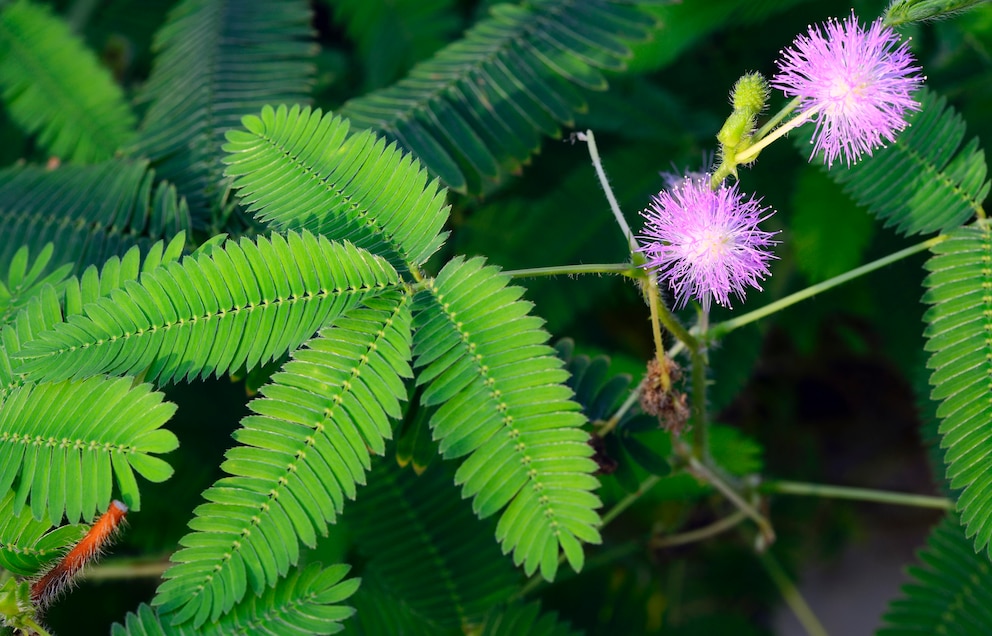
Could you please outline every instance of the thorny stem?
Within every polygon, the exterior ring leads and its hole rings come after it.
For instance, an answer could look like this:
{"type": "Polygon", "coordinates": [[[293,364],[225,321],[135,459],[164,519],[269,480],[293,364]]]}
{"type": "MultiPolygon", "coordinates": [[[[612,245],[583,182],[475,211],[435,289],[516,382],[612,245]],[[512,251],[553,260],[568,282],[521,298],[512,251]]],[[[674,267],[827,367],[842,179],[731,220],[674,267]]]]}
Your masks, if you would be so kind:
{"type": "Polygon", "coordinates": [[[953,510],[954,502],[944,497],[895,492],[861,488],[838,486],[781,480],[762,483],[757,490],[762,493],[770,493],[788,495],[812,496],[870,502],[926,508],[944,510],[953,510]]]}
{"type": "Polygon", "coordinates": [[[827,632],[811,609],[794,584],[784,571],[776,559],[768,552],[758,554],[759,559],[786,602],[806,631],[811,636],[828,636],[827,632]]]}
{"type": "Polygon", "coordinates": [[[586,142],[593,165],[617,223],[627,241],[632,253],[637,251],[639,246],[623,215],[613,192],[610,186],[601,161],[592,130],[574,134],[576,139],[586,142]]]}
{"type": "Polygon", "coordinates": [[[734,527],[748,517],[745,512],[739,510],[730,515],[704,527],[678,534],[659,537],[652,539],[650,545],[654,548],[661,548],[687,544],[704,540],[717,535],[734,527]]]}

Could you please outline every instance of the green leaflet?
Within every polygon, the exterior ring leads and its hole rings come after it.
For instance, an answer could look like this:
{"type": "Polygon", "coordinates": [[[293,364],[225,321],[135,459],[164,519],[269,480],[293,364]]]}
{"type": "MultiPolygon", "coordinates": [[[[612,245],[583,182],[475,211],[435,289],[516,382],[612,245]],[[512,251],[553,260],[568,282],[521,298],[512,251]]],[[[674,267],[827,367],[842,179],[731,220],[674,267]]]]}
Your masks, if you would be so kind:
{"type": "Polygon", "coordinates": [[[82,308],[83,315],[72,316],[23,346],[16,356],[23,361],[22,370],[32,379],[56,380],[104,373],[121,374],[146,372],[146,377],[163,383],[223,373],[246,366],[250,369],[300,345],[330,319],[399,282],[396,272],[383,260],[349,244],[336,244],[306,232],[225,243],[223,247],[200,252],[144,274],[138,283],[131,282],[82,308]]]}
{"type": "Polygon", "coordinates": [[[973,537],[976,551],[988,550],[992,533],[992,432],[987,424],[992,420],[992,405],[988,398],[992,361],[989,355],[988,317],[992,309],[992,299],[987,291],[992,287],[992,273],[987,266],[992,254],[992,237],[987,226],[959,228],[948,234],[948,239],[931,248],[933,255],[925,264],[929,274],[923,282],[927,290],[922,299],[931,306],[924,315],[926,344],[925,349],[931,353],[927,365],[931,370],[932,399],[939,402],[937,414],[941,421],[939,431],[947,465],[947,475],[952,489],[962,488],[957,504],[967,536],[973,537]]]}
{"type": "Polygon", "coordinates": [[[524,289],[508,285],[509,279],[479,258],[468,260],[453,258],[416,298],[414,349],[419,383],[428,385],[420,401],[426,406],[439,406],[430,422],[444,458],[466,457],[455,476],[464,497],[474,496],[473,509],[482,519],[505,508],[495,532],[505,552],[513,551],[515,563],[522,565],[529,576],[540,566],[542,576],[551,581],[557,572],[559,547],[563,548],[571,566],[578,571],[584,563],[581,542],[599,543],[599,499],[590,492],[598,487],[588,434],[580,428],[586,420],[565,384],[568,374],[550,346],[540,318],[528,315],[532,304],[518,300],[524,289]]]}
{"type": "Polygon", "coordinates": [[[252,589],[256,595],[271,587],[299,561],[299,541],[311,547],[342,510],[346,498],[355,498],[357,484],[364,484],[372,454],[382,454],[392,433],[389,421],[401,417],[400,401],[407,397],[402,378],[411,377],[409,296],[395,292],[367,301],[366,306],[349,310],[293,354],[293,359],[260,390],[264,397],[248,404],[254,414],[244,418],[234,437],[241,444],[228,452],[222,468],[232,476],[221,479],[203,494],[208,502],[196,508],[191,530],[180,542],[183,547],[171,557],[176,564],[166,572],[153,604],[175,624],[191,621],[196,628],[230,611],[252,589]]]}
{"type": "Polygon", "coordinates": [[[417,61],[425,59],[458,35],[461,27],[455,0],[395,0],[389,3],[360,0],[323,0],[334,13],[335,21],[343,26],[348,35],[355,43],[363,64],[363,79],[366,89],[374,89],[397,80],[417,61]]]}
{"type": "Polygon", "coordinates": [[[61,556],[86,534],[88,528],[83,524],[74,524],[54,528],[48,520],[40,521],[35,519],[29,509],[25,508],[18,514],[14,514],[15,492],[10,489],[0,502],[0,568],[19,576],[32,577],[40,573],[61,556]]]}
{"type": "Polygon", "coordinates": [[[134,135],[135,119],[121,90],[93,53],[49,8],[23,0],[10,3],[0,11],[0,85],[6,105],[13,119],[28,132],[39,133],[39,142],[51,155],[79,163],[89,163],[108,159],[134,135]]]}
{"type": "Polygon", "coordinates": [[[523,163],[539,148],[542,135],[558,136],[560,124],[571,125],[574,115],[586,108],[578,87],[602,91],[607,85],[601,70],[621,71],[631,54],[625,42],[648,39],[655,21],[636,7],[614,0],[544,0],[523,5],[500,4],[492,8],[492,15],[469,30],[465,35],[410,71],[407,77],[390,87],[348,101],[340,111],[358,127],[376,129],[415,155],[450,188],[461,192],[482,190],[488,183],[499,182],[520,171],[523,163]]]}
{"type": "Polygon", "coordinates": [[[247,116],[242,120],[247,131],[228,131],[225,147],[226,176],[236,177],[234,184],[248,209],[276,229],[306,229],[334,240],[347,240],[387,259],[396,269],[419,267],[438,249],[448,234],[440,232],[447,218],[446,191],[439,190],[437,180],[428,183],[428,175],[417,160],[367,130],[349,137],[349,121],[308,108],[265,107],[258,116],[247,116]]]}
{"type": "Polygon", "coordinates": [[[52,268],[69,262],[77,274],[89,265],[101,266],[110,256],[121,256],[135,244],[145,251],[156,241],[169,239],[190,228],[189,213],[185,203],[170,184],[156,180],[156,175],[144,161],[114,159],[88,166],[65,165],[53,171],[36,166],[16,166],[0,170],[0,237],[0,271],[9,266],[20,246],[27,246],[31,253],[39,253],[48,242],[54,244],[54,258],[49,262],[52,268]]]}
{"type": "Polygon", "coordinates": [[[954,515],[948,515],[934,528],[927,542],[927,548],[917,553],[920,564],[908,568],[912,581],[902,587],[902,595],[891,602],[884,618],[885,625],[878,631],[878,636],[907,636],[923,634],[953,634],[957,636],[985,636],[992,624],[992,571],[987,555],[975,552],[954,515]]]}
{"type": "Polygon", "coordinates": [[[238,126],[242,116],[258,111],[265,103],[308,102],[313,70],[312,58],[317,49],[311,42],[311,15],[308,4],[302,0],[185,0],[173,8],[165,25],[157,32],[154,45],[156,56],[152,73],[138,97],[139,103],[149,104],[137,138],[128,152],[149,158],[161,176],[175,183],[189,203],[197,228],[209,227],[219,220],[211,216],[224,191],[220,158],[224,132],[238,126]]]}
{"type": "Polygon", "coordinates": [[[578,636],[579,632],[571,628],[567,623],[558,620],[557,614],[553,612],[541,614],[540,603],[514,603],[503,607],[495,608],[486,616],[480,636],[578,636]]]}
{"type": "MultiPolygon", "coordinates": [[[[115,256],[108,259],[99,274],[92,264],[85,270],[80,278],[73,277],[60,286],[59,293],[49,284],[39,284],[32,287],[22,309],[15,316],[15,322],[0,329],[0,397],[21,380],[21,371],[18,360],[11,357],[21,349],[22,343],[32,340],[40,333],[53,328],[66,317],[82,314],[82,306],[123,287],[126,282],[136,280],[141,272],[152,270],[164,263],[176,261],[184,250],[185,234],[180,232],[166,246],[161,240],[150,247],[142,260],[139,247],[132,247],[121,259],[115,256]]],[[[35,267],[24,278],[29,280],[35,267]]]]}
{"type": "Polygon", "coordinates": [[[5,492],[13,486],[16,492],[12,512],[18,515],[30,496],[30,507],[36,519],[48,518],[52,525],[58,525],[64,514],[71,521],[93,518],[97,510],[105,510],[110,503],[114,481],[125,503],[133,510],[140,510],[140,495],[134,472],[153,482],[165,481],[172,473],[171,466],[155,456],[175,449],[179,444],[174,434],[160,428],[175,412],[175,404],[161,401],[164,394],[152,391],[149,384],[132,385],[132,378],[93,377],[86,380],[36,384],[28,383],[12,388],[0,402],[0,492],[5,492]]]}
{"type": "MultiPolygon", "coordinates": [[[[851,167],[838,167],[827,172],[858,204],[867,206],[870,212],[901,233],[912,234],[945,231],[959,226],[974,216],[990,189],[984,153],[978,146],[978,139],[974,138],[961,148],[965,133],[965,121],[937,94],[925,88],[915,95],[922,108],[908,117],[909,127],[900,133],[895,142],[878,150],[851,167]]],[[[796,145],[807,153],[813,127],[806,124],[796,136],[796,145]]]]}
{"type": "Polygon", "coordinates": [[[26,305],[30,299],[40,293],[43,287],[60,283],[66,278],[72,268],[69,263],[53,269],[47,276],[41,277],[47,269],[54,251],[53,246],[50,242],[41,250],[28,270],[29,251],[27,246],[23,246],[15,252],[7,272],[6,283],[0,276],[0,327],[7,325],[15,313],[26,305]]]}
{"type": "Polygon", "coordinates": [[[281,636],[300,636],[333,634],[342,631],[342,622],[354,614],[354,608],[339,604],[354,594],[359,584],[359,579],[344,579],[350,568],[346,565],[336,565],[321,569],[320,564],[312,564],[306,568],[294,572],[260,595],[243,598],[230,613],[211,623],[196,628],[189,625],[176,626],[156,613],[149,605],[142,604],[136,613],[128,613],[124,625],[115,624],[111,631],[112,636],[188,636],[274,634],[281,636]]]}
{"type": "Polygon", "coordinates": [[[477,521],[468,503],[459,498],[446,464],[437,461],[421,475],[400,468],[388,458],[379,462],[369,475],[369,484],[346,513],[347,524],[362,552],[369,560],[364,574],[376,579],[415,614],[441,628],[453,629],[464,628],[478,622],[491,606],[509,599],[521,583],[519,575],[491,539],[496,524],[477,521]]]}

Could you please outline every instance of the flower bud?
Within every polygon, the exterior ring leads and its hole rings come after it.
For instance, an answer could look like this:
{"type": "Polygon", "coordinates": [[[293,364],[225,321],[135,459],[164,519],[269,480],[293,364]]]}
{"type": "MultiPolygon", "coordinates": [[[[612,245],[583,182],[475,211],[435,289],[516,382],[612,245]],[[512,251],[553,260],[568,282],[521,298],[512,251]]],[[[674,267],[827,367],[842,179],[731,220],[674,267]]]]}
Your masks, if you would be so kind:
{"type": "Polygon", "coordinates": [[[755,124],[755,117],[739,110],[735,110],[725,122],[723,126],[717,135],[718,140],[727,148],[732,149],[738,147],[743,140],[753,132],[755,124]]]}
{"type": "Polygon", "coordinates": [[[735,112],[742,112],[752,117],[757,115],[765,108],[769,94],[769,86],[767,81],[760,73],[755,72],[746,74],[739,79],[734,86],[731,95],[732,104],[735,112]]]}

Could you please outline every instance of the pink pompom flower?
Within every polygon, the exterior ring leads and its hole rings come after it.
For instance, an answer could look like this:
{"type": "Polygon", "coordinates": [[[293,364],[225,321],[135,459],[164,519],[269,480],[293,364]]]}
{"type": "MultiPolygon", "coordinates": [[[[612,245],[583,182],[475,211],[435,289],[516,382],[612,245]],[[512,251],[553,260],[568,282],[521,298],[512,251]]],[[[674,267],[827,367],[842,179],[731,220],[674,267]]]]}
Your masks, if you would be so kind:
{"type": "Polygon", "coordinates": [[[911,96],[925,78],[916,73],[920,70],[906,45],[892,29],[882,25],[880,18],[864,30],[853,14],[845,21],[831,20],[820,27],[809,27],[808,35],[798,35],[791,48],[784,49],[777,64],[781,71],[773,77],[771,85],[783,91],[787,97],[799,97],[799,117],[810,116],[816,121],[811,157],[821,150],[828,167],[842,155],[849,166],[873,150],[895,140],[896,134],[905,128],[907,111],[920,109],[920,105],[911,96]]]}
{"type": "Polygon", "coordinates": [[[646,258],[645,267],[654,272],[662,283],[666,283],[675,295],[678,308],[684,307],[690,298],[697,299],[707,311],[713,298],[721,305],[729,307],[731,293],[743,300],[746,286],[761,289],[759,282],[769,274],[768,262],[775,257],[767,249],[779,242],[772,239],[775,233],[759,230],[758,224],[775,213],[768,207],[762,207],[760,199],[746,196],[739,191],[736,183],[730,187],[723,184],[716,190],[711,189],[708,175],[702,178],[687,179],[654,197],[651,205],[641,213],[645,220],[640,251],[646,258]]]}

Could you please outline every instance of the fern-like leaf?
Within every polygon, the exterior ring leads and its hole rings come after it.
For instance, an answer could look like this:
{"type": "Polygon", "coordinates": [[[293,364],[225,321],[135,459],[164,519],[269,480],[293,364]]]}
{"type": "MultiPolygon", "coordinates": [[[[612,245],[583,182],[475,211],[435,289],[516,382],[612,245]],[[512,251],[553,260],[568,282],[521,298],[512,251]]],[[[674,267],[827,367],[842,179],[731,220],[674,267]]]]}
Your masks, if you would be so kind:
{"type": "Polygon", "coordinates": [[[29,254],[28,246],[23,246],[15,252],[10,264],[5,282],[0,278],[0,327],[8,323],[13,315],[21,308],[46,285],[56,285],[65,279],[73,267],[67,263],[53,270],[46,276],[41,276],[46,270],[54,252],[53,244],[49,243],[41,251],[28,270],[29,254]]]}
{"type": "Polygon", "coordinates": [[[245,598],[217,622],[200,627],[176,626],[161,618],[150,606],[142,604],[137,613],[128,613],[124,625],[115,624],[111,632],[112,636],[251,636],[257,634],[277,634],[281,636],[334,635],[343,629],[342,622],[354,614],[354,609],[340,604],[354,594],[359,585],[359,579],[344,579],[350,568],[344,564],[322,569],[319,564],[313,564],[280,580],[275,587],[267,590],[262,595],[245,598]]]}
{"type": "Polygon", "coordinates": [[[135,118],[124,98],[123,92],[114,82],[108,70],[101,67],[96,57],[62,20],[52,14],[49,8],[23,0],[17,0],[0,10],[0,84],[5,102],[13,119],[29,133],[39,132],[39,142],[51,154],[74,162],[87,163],[108,159],[134,135],[135,118]]]}
{"type": "Polygon", "coordinates": [[[520,170],[522,163],[539,148],[542,135],[558,136],[560,124],[571,125],[574,114],[586,108],[577,86],[602,91],[607,85],[601,70],[622,70],[631,53],[624,42],[648,38],[655,21],[633,5],[613,0],[542,0],[522,5],[500,4],[492,8],[492,15],[469,30],[463,38],[441,50],[435,57],[414,67],[407,77],[391,87],[351,100],[341,110],[356,126],[378,130],[414,154],[450,187],[457,191],[478,190],[487,182],[497,182],[520,170]]]}
{"type": "Polygon", "coordinates": [[[73,277],[56,289],[50,284],[41,285],[28,299],[21,311],[16,314],[13,324],[7,325],[0,329],[0,399],[12,388],[23,380],[20,368],[20,361],[11,357],[21,350],[22,343],[35,339],[38,334],[51,329],[70,316],[82,314],[82,307],[124,286],[127,281],[136,281],[141,272],[150,271],[162,264],[176,261],[182,253],[185,241],[185,233],[179,233],[166,246],[160,241],[151,246],[142,261],[139,247],[132,247],[122,258],[112,257],[104,264],[102,272],[98,273],[94,266],[87,267],[80,278],[73,277]]]}
{"type": "Polygon", "coordinates": [[[363,78],[366,88],[377,88],[399,79],[413,63],[425,59],[450,41],[460,26],[455,0],[392,0],[388,2],[363,0],[324,0],[334,12],[335,20],[343,26],[347,34],[355,43],[363,64],[363,78]]]}
{"type": "Polygon", "coordinates": [[[147,378],[167,382],[224,373],[244,367],[253,368],[299,346],[328,320],[398,282],[397,274],[385,261],[349,244],[336,244],[308,233],[291,233],[285,238],[275,233],[270,239],[231,241],[221,248],[195,254],[142,275],[140,283],[127,282],[124,288],[83,307],[83,315],[71,316],[19,350],[24,372],[36,379],[54,380],[106,373],[134,375],[147,369],[147,378]]]}
{"type": "Polygon", "coordinates": [[[992,286],[992,274],[987,265],[992,258],[992,232],[985,226],[960,228],[950,233],[947,239],[931,248],[934,255],[925,263],[929,274],[925,280],[926,291],[924,301],[932,305],[925,314],[925,350],[932,352],[927,365],[933,371],[929,383],[934,387],[930,398],[940,402],[937,411],[940,423],[941,446],[946,449],[947,475],[952,489],[962,488],[957,504],[968,537],[973,537],[976,550],[988,549],[992,535],[992,406],[988,398],[992,385],[992,365],[988,317],[992,311],[992,299],[988,291],[992,286]]]}
{"type": "Polygon", "coordinates": [[[177,197],[175,188],[166,183],[155,185],[155,172],[148,169],[147,163],[117,159],[90,166],[63,166],[53,171],[32,166],[14,167],[0,171],[0,246],[0,271],[10,265],[17,250],[26,245],[32,253],[39,253],[47,243],[54,243],[54,257],[48,264],[53,267],[72,262],[77,273],[89,265],[102,265],[110,256],[121,256],[135,244],[146,250],[156,240],[169,238],[190,228],[189,213],[184,202],[177,197]]]}
{"type": "Polygon", "coordinates": [[[510,279],[478,257],[467,261],[460,257],[450,261],[418,297],[415,306],[415,359],[420,371],[417,382],[428,385],[421,401],[426,406],[439,406],[430,423],[444,458],[468,456],[456,473],[456,483],[463,486],[463,497],[474,496],[473,509],[483,519],[506,507],[496,529],[504,552],[513,551],[514,561],[531,574],[539,567],[544,577],[552,580],[557,570],[559,545],[573,568],[579,570],[584,560],[580,541],[599,543],[598,498],[589,491],[598,488],[588,433],[579,428],[586,421],[565,382],[569,374],[548,345],[542,319],[528,315],[532,304],[519,300],[524,289],[507,285],[510,279]]]}
{"type": "Polygon", "coordinates": [[[154,47],[157,53],[155,66],[138,99],[149,105],[132,152],[150,158],[162,177],[174,182],[189,202],[198,228],[210,224],[210,206],[216,206],[223,191],[221,184],[220,148],[225,131],[236,127],[244,115],[258,111],[264,103],[307,102],[313,73],[312,57],[317,48],[311,44],[309,3],[299,0],[184,0],[172,10],[168,21],[157,34],[154,47]]]}
{"type": "Polygon", "coordinates": [[[555,613],[542,613],[539,603],[531,603],[527,604],[515,603],[504,607],[494,608],[485,618],[480,636],[579,636],[580,632],[575,630],[568,624],[559,620],[555,613]]]}
{"type": "Polygon", "coordinates": [[[992,568],[986,555],[975,552],[955,517],[950,515],[934,528],[927,542],[927,548],[917,553],[921,564],[908,568],[913,581],[902,587],[902,596],[892,601],[884,617],[885,626],[879,630],[878,636],[900,636],[950,634],[957,636],[986,636],[992,624],[992,568]]]}
{"type": "Polygon", "coordinates": [[[368,558],[367,575],[376,577],[401,602],[415,613],[442,628],[465,628],[479,621],[491,606],[507,601],[520,584],[519,575],[490,538],[495,524],[480,523],[474,516],[468,503],[458,497],[452,485],[452,476],[445,464],[436,463],[420,476],[409,470],[401,470],[395,462],[383,460],[370,473],[369,484],[346,513],[347,526],[362,551],[368,558]]]}
{"type": "Polygon", "coordinates": [[[150,481],[159,482],[168,478],[172,471],[168,464],[153,455],[170,452],[179,445],[173,433],[160,428],[175,411],[175,404],[162,401],[163,394],[152,391],[149,383],[133,386],[130,378],[95,377],[80,381],[35,384],[29,383],[13,388],[0,403],[0,493],[14,486],[16,493],[13,511],[18,515],[29,497],[35,519],[47,518],[57,526],[64,514],[71,521],[92,518],[98,508],[104,511],[110,504],[114,477],[123,500],[134,510],[140,510],[140,496],[134,473],[138,473],[150,481]]]}
{"type": "MultiPolygon", "coordinates": [[[[914,234],[948,230],[959,226],[977,213],[990,188],[984,152],[978,145],[978,139],[974,138],[961,148],[965,133],[965,122],[946,102],[944,98],[927,89],[923,89],[916,95],[922,107],[908,118],[909,127],[900,134],[895,142],[875,152],[850,168],[830,170],[828,174],[858,203],[866,206],[876,216],[903,233],[914,234]]],[[[800,148],[809,148],[805,142],[811,138],[811,126],[807,126],[797,143],[800,148]]]]}
{"type": "Polygon", "coordinates": [[[233,187],[240,188],[242,200],[260,219],[277,229],[306,229],[333,239],[343,239],[383,256],[398,268],[422,265],[440,246],[447,235],[439,233],[448,215],[444,190],[439,191],[437,181],[428,183],[428,175],[418,161],[367,131],[348,137],[349,122],[316,109],[280,106],[277,111],[267,105],[259,115],[242,119],[247,132],[237,130],[228,132],[226,175],[237,177],[233,187]]]}
{"type": "Polygon", "coordinates": [[[26,507],[18,514],[14,513],[15,494],[14,490],[9,490],[0,502],[0,567],[15,575],[29,577],[37,575],[59,558],[86,534],[88,528],[83,524],[71,524],[55,528],[47,521],[37,521],[26,507]]]}
{"type": "Polygon", "coordinates": [[[249,586],[258,594],[278,581],[299,558],[299,540],[311,547],[344,506],[345,498],[355,498],[357,484],[365,484],[365,472],[371,468],[371,454],[382,454],[392,433],[389,419],[402,416],[400,401],[407,396],[401,377],[411,377],[409,296],[393,293],[368,301],[368,306],[348,312],[293,354],[293,359],[260,390],[264,397],[248,404],[255,415],[247,416],[234,438],[243,444],[229,451],[222,468],[233,476],[221,479],[203,494],[209,503],[199,506],[190,526],[194,531],[179,541],[185,547],[173,555],[174,566],[168,570],[153,602],[163,612],[174,612],[172,623],[177,624],[192,620],[195,626],[218,619],[246,594],[249,586]]]}
{"type": "Polygon", "coordinates": [[[343,633],[347,636],[378,636],[386,634],[401,634],[405,636],[464,636],[464,632],[459,629],[444,630],[416,613],[399,598],[390,593],[372,573],[364,572],[361,587],[351,600],[357,612],[356,616],[345,624],[343,633]]]}

